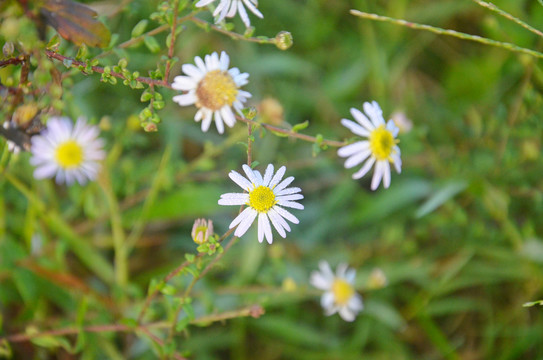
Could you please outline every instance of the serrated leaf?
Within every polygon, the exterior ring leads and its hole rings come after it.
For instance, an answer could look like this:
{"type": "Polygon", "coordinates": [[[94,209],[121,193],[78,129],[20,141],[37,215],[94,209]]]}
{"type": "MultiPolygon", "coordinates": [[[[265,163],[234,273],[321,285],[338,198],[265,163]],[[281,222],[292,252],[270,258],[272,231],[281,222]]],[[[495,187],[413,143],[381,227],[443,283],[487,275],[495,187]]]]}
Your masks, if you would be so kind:
{"type": "Polygon", "coordinates": [[[93,10],[82,4],[69,0],[44,0],[40,9],[40,13],[45,17],[46,22],[54,28],[65,39],[72,42],[77,45],[85,44],[94,47],[107,47],[111,39],[111,34],[105,25],[96,19],[97,13],[93,10]]]}

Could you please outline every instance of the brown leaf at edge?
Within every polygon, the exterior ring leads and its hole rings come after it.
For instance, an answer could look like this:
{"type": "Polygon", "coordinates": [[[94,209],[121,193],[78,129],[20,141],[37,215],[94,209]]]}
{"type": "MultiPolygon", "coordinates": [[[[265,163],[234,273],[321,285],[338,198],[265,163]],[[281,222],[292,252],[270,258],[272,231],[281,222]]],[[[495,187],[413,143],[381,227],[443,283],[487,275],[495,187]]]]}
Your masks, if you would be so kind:
{"type": "Polygon", "coordinates": [[[41,6],[40,11],[48,24],[55,28],[58,33],[65,39],[79,45],[85,44],[94,47],[105,47],[109,45],[111,34],[105,25],[96,19],[97,13],[86,6],[71,0],[44,0],[41,6]]]}

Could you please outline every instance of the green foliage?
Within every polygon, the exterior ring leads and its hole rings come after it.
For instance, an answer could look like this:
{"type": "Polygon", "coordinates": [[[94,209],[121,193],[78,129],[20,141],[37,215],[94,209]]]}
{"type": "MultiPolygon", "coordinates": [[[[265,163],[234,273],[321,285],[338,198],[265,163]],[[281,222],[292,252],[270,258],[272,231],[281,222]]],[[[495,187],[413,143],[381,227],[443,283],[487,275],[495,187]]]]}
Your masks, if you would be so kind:
{"type": "MultiPolygon", "coordinates": [[[[0,99],[0,116],[5,120],[15,119],[30,139],[51,115],[82,116],[100,127],[108,155],[96,183],[68,188],[33,178],[28,153],[11,154],[4,139],[0,144],[0,358],[23,359],[146,359],[184,357],[194,358],[273,359],[461,359],[466,358],[533,359],[542,358],[543,308],[543,203],[542,160],[543,73],[535,54],[511,52],[511,47],[486,45],[351,15],[353,9],[506,42],[538,53],[539,36],[472,1],[439,0],[258,2],[264,20],[249,14],[253,26],[246,29],[237,17],[213,25],[211,11],[195,8],[189,0],[106,2],[95,11],[71,1],[5,1],[0,3],[0,99]],[[285,165],[303,191],[305,209],[295,214],[301,219],[284,240],[276,235],[272,245],[258,244],[255,226],[240,239],[233,238],[228,228],[238,209],[217,206],[220,194],[239,191],[226,175],[232,169],[238,171],[251,153],[253,168],[263,170],[265,164],[285,165]],[[171,98],[182,93],[168,87],[183,65],[200,56],[225,49],[230,56],[230,65],[251,74],[246,90],[254,94],[242,115],[253,122],[247,126],[239,121],[221,137],[213,129],[203,134],[194,118],[196,107],[179,107],[171,98]],[[399,134],[403,163],[402,174],[393,174],[390,189],[369,190],[370,176],[354,181],[328,140],[341,141],[353,135],[340,125],[341,118],[352,118],[349,109],[377,99],[387,119],[399,111],[411,119],[413,129],[399,134]],[[347,263],[357,269],[356,286],[366,306],[353,323],[344,322],[338,315],[326,317],[307,279],[323,258],[332,264],[347,263]],[[215,233],[200,246],[191,239],[192,224],[199,216],[213,220],[215,233]],[[386,276],[386,285],[372,286],[372,270],[379,267],[386,276]],[[263,98],[272,96],[280,109],[265,110],[263,98]],[[262,305],[266,314],[252,317],[250,306],[262,305]],[[52,12],[59,12],[62,23],[51,24],[52,12]],[[174,14],[184,21],[172,30],[174,14]],[[37,14],[44,11],[49,28],[37,14]],[[69,329],[69,334],[50,331],[69,329]]],[[[539,2],[496,0],[495,5],[534,27],[543,22],[543,5],[539,2]]]]}

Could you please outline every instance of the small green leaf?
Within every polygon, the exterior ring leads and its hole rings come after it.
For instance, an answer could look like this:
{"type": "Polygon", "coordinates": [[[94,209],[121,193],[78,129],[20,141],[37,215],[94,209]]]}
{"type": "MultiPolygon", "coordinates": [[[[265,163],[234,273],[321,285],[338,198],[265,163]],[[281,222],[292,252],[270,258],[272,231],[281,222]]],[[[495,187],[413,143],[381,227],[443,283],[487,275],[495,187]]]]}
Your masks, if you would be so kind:
{"type": "Polygon", "coordinates": [[[59,34],[55,34],[50,40],[46,46],[47,49],[55,50],[58,49],[58,48],[60,44],[60,37],[57,35],[59,34]]]}
{"type": "Polygon", "coordinates": [[[538,305],[543,306],[543,300],[536,300],[538,301],[528,302],[523,304],[523,307],[532,307],[536,305],[538,305]]]}
{"type": "Polygon", "coordinates": [[[145,36],[144,38],[144,42],[147,47],[152,53],[156,53],[160,51],[160,47],[157,41],[154,37],[149,36],[145,36]]]}
{"type": "Polygon", "coordinates": [[[82,44],[79,48],[77,53],[76,55],[76,59],[84,59],[87,57],[88,53],[88,47],[84,44],[82,44]]]}
{"type": "Polygon", "coordinates": [[[186,260],[190,262],[194,262],[195,258],[195,255],[193,254],[185,254],[185,256],[186,260]]]}
{"type": "Polygon", "coordinates": [[[292,131],[296,133],[297,132],[301,130],[303,130],[308,127],[309,123],[309,121],[307,120],[302,123],[297,124],[293,126],[292,131]]]}
{"type": "Polygon", "coordinates": [[[183,307],[184,312],[187,314],[187,315],[190,320],[193,320],[195,317],[194,311],[192,305],[188,304],[183,305],[183,307]]]}
{"type": "Polygon", "coordinates": [[[176,332],[180,332],[184,330],[190,322],[190,319],[187,317],[186,317],[177,322],[177,323],[175,327],[176,332]]]}
{"type": "Polygon", "coordinates": [[[147,19],[143,19],[136,24],[132,30],[131,35],[132,39],[133,38],[137,37],[144,33],[148,24],[148,20],[147,19]]]}
{"type": "Polygon", "coordinates": [[[160,291],[162,293],[166,295],[174,295],[176,292],[177,291],[175,287],[171,285],[167,284],[164,284],[164,285],[160,291]]]}
{"type": "Polygon", "coordinates": [[[150,101],[153,97],[153,95],[147,90],[145,90],[142,94],[140,98],[141,103],[142,102],[145,102],[150,101]]]}

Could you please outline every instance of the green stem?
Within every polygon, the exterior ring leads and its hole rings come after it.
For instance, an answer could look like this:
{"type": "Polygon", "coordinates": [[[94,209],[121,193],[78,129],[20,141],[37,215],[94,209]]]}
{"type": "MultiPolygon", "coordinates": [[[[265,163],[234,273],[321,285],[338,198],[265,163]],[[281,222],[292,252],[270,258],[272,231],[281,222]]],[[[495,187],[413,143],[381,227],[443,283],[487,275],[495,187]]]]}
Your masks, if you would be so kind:
{"type": "Polygon", "coordinates": [[[151,208],[156,199],[164,175],[164,171],[169,161],[172,150],[169,144],[164,151],[156,176],[154,178],[150,188],[145,199],[140,216],[135,223],[132,231],[128,237],[126,243],[129,253],[140,238],[146,224],[146,219],[151,208]]]}
{"type": "Polygon", "coordinates": [[[533,33],[539,36],[543,37],[543,33],[537,29],[534,28],[523,21],[512,15],[502,10],[495,5],[481,0],[471,0],[479,5],[497,13],[501,16],[508,19],[512,21],[533,33]]]}
{"type": "Polygon", "coordinates": [[[357,10],[351,10],[350,13],[355,16],[362,18],[390,23],[415,29],[427,31],[441,35],[445,35],[476,42],[505,49],[514,52],[526,54],[538,58],[543,58],[543,53],[529,49],[521,47],[512,43],[502,42],[478,36],[455,31],[455,30],[444,29],[428,25],[409,22],[405,20],[392,18],[375,14],[362,12],[357,10]]]}
{"type": "Polygon", "coordinates": [[[115,258],[115,281],[119,286],[123,287],[127,284],[128,278],[128,263],[127,259],[128,255],[127,247],[125,243],[125,234],[122,225],[122,219],[120,215],[119,205],[111,185],[111,181],[108,167],[104,166],[103,171],[98,181],[106,197],[110,212],[110,219],[111,223],[115,258]]]}
{"type": "Polygon", "coordinates": [[[26,197],[29,202],[33,203],[36,208],[36,212],[40,217],[48,226],[50,230],[54,232],[66,242],[70,248],[81,261],[99,277],[107,283],[112,283],[114,274],[110,264],[84,239],[81,239],[62,218],[59,214],[50,209],[46,208],[45,204],[39,199],[35,195],[32,191],[16,178],[7,172],[4,176],[7,181],[26,197]]]}

